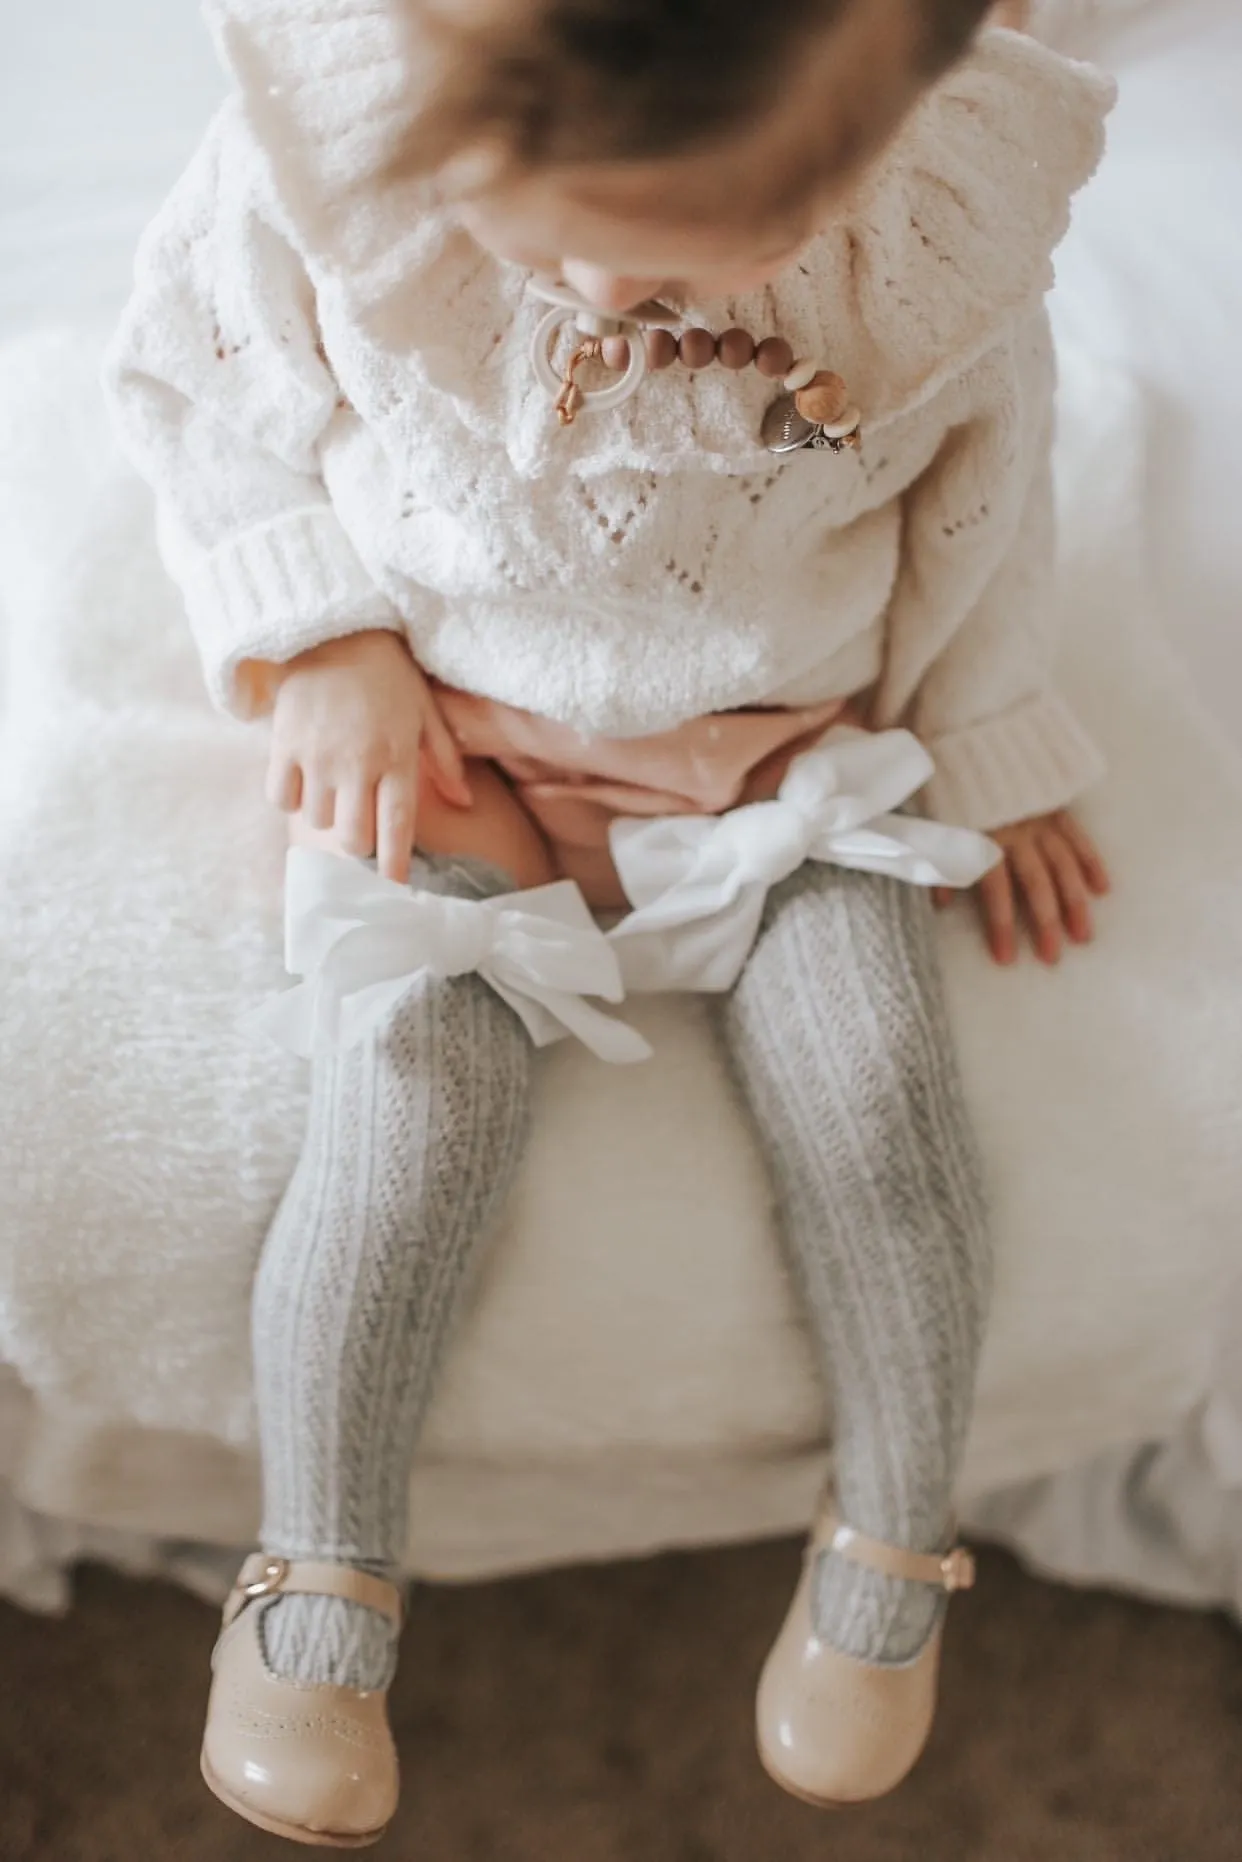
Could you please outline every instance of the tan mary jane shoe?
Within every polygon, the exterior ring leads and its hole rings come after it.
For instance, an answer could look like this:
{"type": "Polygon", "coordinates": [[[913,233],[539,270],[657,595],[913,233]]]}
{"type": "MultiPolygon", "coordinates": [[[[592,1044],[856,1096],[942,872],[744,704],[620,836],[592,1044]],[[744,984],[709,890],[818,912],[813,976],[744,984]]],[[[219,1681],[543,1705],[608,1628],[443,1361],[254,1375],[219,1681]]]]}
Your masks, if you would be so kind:
{"type": "Polygon", "coordinates": [[[280,1593],[335,1594],[375,1609],[399,1625],[402,1603],[395,1585],[348,1566],[277,1558],[258,1553],[245,1562],[225,1608],[223,1626],[212,1657],[213,1679],[201,1758],[202,1775],[212,1792],[231,1809],[263,1830],[306,1844],[345,1848],[362,1847],[377,1841],[394,1815],[398,1797],[398,1762],[387,1719],[386,1690],[361,1691],[341,1686],[294,1683],[276,1677],[263,1662],[257,1602],[280,1593]]]}
{"type": "Polygon", "coordinates": [[[877,1798],[894,1789],[910,1771],[926,1744],[935,1714],[941,1635],[940,1626],[914,1662],[901,1666],[871,1664],[841,1653],[816,1635],[810,1600],[817,1557],[828,1548],[874,1571],[931,1584],[952,1593],[974,1584],[974,1559],[961,1546],[943,1555],[919,1555],[862,1536],[828,1514],[820,1520],[808,1544],[801,1579],[782,1629],[764,1667],[757,1696],[757,1738],[760,1757],[771,1778],[792,1794],[819,1807],[838,1807],[877,1798]]]}

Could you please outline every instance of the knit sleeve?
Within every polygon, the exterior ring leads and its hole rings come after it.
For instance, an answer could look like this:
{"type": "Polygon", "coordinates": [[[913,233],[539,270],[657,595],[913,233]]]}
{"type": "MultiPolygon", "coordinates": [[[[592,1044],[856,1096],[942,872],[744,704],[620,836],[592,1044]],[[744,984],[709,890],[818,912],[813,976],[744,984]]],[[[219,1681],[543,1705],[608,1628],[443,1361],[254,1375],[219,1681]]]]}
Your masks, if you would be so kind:
{"type": "Polygon", "coordinates": [[[225,106],[179,185],[140,243],[133,294],[107,358],[104,381],[123,446],[155,492],[162,555],[181,590],[213,700],[238,716],[252,716],[266,705],[264,663],[282,662],[328,639],[376,627],[401,631],[402,619],[373,581],[335,514],[318,469],[318,444],[338,410],[338,389],[320,350],[313,290],[300,259],[264,208],[261,169],[231,106],[225,106]]]}
{"type": "Polygon", "coordinates": [[[879,705],[882,724],[906,723],[924,743],[937,767],[922,799],[932,817],[986,831],[1054,810],[1071,802],[1103,774],[1102,758],[1055,684],[1055,535],[1051,459],[1053,374],[1046,319],[1042,310],[979,369],[974,410],[948,434],[933,463],[906,495],[901,566],[890,605],[886,670],[879,705]]]}

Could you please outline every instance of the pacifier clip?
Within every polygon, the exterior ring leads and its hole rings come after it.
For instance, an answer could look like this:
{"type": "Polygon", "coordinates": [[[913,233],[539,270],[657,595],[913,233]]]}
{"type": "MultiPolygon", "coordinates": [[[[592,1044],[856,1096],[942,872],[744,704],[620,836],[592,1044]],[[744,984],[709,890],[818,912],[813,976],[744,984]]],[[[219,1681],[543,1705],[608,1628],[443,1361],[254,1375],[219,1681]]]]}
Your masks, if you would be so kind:
{"type": "Polygon", "coordinates": [[[763,377],[780,382],[783,392],[766,408],[759,437],[769,452],[781,455],[803,450],[855,451],[861,444],[862,418],[841,377],[809,357],[796,357],[787,339],[771,336],[758,339],[738,326],[717,334],[697,326],[675,334],[678,313],[657,300],[647,300],[620,316],[598,311],[564,284],[536,278],[530,288],[549,305],[532,338],[532,361],[538,379],[550,394],[559,425],[572,426],[581,412],[608,412],[636,394],[649,372],[659,372],[677,363],[695,372],[717,363],[734,372],[753,365],[763,377]],[[595,361],[619,378],[602,388],[589,390],[579,381],[579,371],[595,361]],[[553,348],[565,327],[572,325],[574,344],[566,365],[558,369],[553,360],[553,348]]]}

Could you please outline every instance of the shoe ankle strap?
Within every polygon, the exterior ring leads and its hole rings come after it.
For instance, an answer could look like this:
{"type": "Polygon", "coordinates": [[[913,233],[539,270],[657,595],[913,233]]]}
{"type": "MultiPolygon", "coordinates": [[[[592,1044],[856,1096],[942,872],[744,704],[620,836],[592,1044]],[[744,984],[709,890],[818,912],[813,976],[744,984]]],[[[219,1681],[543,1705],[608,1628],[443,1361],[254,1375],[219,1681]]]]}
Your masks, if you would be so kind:
{"type": "Polygon", "coordinates": [[[852,1562],[884,1575],[931,1584],[949,1593],[972,1588],[977,1577],[974,1555],[965,1546],[957,1545],[943,1553],[921,1554],[873,1539],[840,1522],[831,1511],[822,1518],[816,1533],[816,1542],[852,1562]]]}
{"type": "Polygon", "coordinates": [[[226,1606],[225,1619],[227,1624],[251,1602],[282,1594],[333,1595],[355,1602],[377,1611],[400,1628],[403,1612],[402,1593],[396,1584],[351,1566],[324,1561],[294,1560],[259,1552],[248,1557],[241,1568],[226,1606]]]}

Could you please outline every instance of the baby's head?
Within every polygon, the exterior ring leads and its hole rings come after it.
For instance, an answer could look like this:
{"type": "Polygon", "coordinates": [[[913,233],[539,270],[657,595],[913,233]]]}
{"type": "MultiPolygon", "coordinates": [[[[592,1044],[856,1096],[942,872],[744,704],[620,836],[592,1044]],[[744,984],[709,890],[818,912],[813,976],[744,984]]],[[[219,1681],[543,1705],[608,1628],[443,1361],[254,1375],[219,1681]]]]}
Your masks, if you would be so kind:
{"type": "Polygon", "coordinates": [[[787,265],[824,219],[843,188],[884,142],[924,87],[964,49],[989,0],[408,0],[413,39],[412,68],[427,77],[426,102],[397,161],[402,171],[434,175],[478,241],[501,257],[560,277],[603,310],[622,310],[675,284],[694,299],[724,296],[755,288],[787,265]]]}

